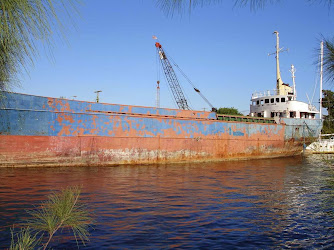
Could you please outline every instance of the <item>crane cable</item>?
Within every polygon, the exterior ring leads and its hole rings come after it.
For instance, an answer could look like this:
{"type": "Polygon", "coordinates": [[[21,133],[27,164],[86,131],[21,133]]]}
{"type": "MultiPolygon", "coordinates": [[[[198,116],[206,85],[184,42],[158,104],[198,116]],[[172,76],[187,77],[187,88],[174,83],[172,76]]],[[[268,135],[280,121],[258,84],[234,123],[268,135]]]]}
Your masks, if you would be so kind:
{"type": "Polygon", "coordinates": [[[182,70],[175,62],[175,61],[169,56],[170,59],[174,65],[180,72],[186,80],[190,83],[196,93],[197,92],[204,100],[212,109],[212,110],[216,109],[214,107],[208,100],[193,83],[188,77],[182,70]]]}

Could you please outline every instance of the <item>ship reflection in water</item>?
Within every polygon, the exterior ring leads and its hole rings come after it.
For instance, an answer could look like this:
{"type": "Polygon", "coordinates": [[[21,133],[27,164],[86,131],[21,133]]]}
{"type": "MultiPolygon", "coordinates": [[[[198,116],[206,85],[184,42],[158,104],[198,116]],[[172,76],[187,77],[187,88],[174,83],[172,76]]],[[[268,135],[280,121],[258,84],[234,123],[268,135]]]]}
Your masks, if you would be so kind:
{"type": "MultiPolygon", "coordinates": [[[[0,248],[7,248],[10,243],[10,227],[27,216],[26,210],[37,204],[52,190],[57,190],[68,185],[82,185],[82,197],[93,212],[96,221],[91,231],[90,242],[83,248],[137,248],[141,249],[201,247],[206,248],[233,248],[237,247],[266,248],[270,247],[325,248],[334,246],[334,216],[332,212],[334,207],[334,172],[315,158],[292,158],[235,162],[137,166],[61,168],[8,168],[0,169],[0,248]]],[[[75,240],[66,237],[58,236],[52,248],[76,248],[75,240]]]]}

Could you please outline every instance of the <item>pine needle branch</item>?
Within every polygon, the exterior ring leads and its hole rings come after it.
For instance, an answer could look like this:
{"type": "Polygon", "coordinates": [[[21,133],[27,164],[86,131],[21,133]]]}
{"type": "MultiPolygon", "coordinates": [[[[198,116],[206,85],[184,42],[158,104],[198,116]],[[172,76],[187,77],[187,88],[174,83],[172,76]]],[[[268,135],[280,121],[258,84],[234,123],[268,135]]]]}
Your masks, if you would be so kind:
{"type": "Polygon", "coordinates": [[[334,38],[331,39],[333,40],[325,39],[324,40],[324,60],[323,64],[324,68],[324,75],[325,75],[327,80],[330,81],[334,81],[334,38]]]}
{"type": "MultiPolygon", "coordinates": [[[[43,249],[46,249],[52,240],[54,236],[60,229],[69,228],[72,230],[75,239],[78,245],[78,237],[85,246],[85,241],[88,241],[89,234],[88,229],[93,220],[88,211],[85,205],[81,203],[79,198],[81,192],[78,187],[69,187],[58,192],[55,192],[48,196],[48,200],[42,203],[41,206],[28,212],[31,216],[31,217],[26,224],[27,228],[23,230],[23,235],[28,234],[24,237],[30,239],[28,233],[35,232],[35,236],[41,235],[41,240],[46,233],[47,236],[43,245],[43,249]]],[[[13,246],[15,245],[12,237],[13,246]]]]}
{"type": "Polygon", "coordinates": [[[0,3],[0,91],[8,90],[19,83],[19,78],[18,76],[22,69],[28,73],[28,67],[33,65],[34,60],[38,53],[36,41],[43,43],[50,53],[53,46],[53,39],[55,34],[59,33],[65,39],[65,27],[58,17],[60,13],[65,11],[68,19],[72,19],[70,13],[76,12],[75,4],[81,0],[61,0],[57,1],[49,0],[1,0],[0,3]]]}

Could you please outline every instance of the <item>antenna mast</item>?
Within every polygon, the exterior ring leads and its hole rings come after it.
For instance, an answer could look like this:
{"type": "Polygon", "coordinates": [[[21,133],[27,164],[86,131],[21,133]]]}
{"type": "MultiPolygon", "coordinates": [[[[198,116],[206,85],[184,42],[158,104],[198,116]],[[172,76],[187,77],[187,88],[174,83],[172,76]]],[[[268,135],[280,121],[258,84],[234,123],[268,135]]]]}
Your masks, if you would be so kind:
{"type": "Polygon", "coordinates": [[[320,48],[320,94],[319,111],[320,119],[322,119],[322,92],[323,76],[323,49],[324,49],[323,45],[323,41],[321,41],[320,48]]]}
{"type": "Polygon", "coordinates": [[[160,108],[160,85],[159,87],[160,82],[158,79],[157,83],[157,87],[156,100],[156,107],[159,108],[160,108]]]}
{"type": "Polygon", "coordinates": [[[296,70],[294,66],[295,65],[291,65],[291,69],[290,71],[292,75],[293,86],[294,100],[296,100],[297,96],[296,88],[295,79],[295,74],[296,70]]]}
{"type": "Polygon", "coordinates": [[[99,103],[99,93],[103,91],[102,90],[98,90],[93,93],[96,93],[96,103],[99,103]]]}

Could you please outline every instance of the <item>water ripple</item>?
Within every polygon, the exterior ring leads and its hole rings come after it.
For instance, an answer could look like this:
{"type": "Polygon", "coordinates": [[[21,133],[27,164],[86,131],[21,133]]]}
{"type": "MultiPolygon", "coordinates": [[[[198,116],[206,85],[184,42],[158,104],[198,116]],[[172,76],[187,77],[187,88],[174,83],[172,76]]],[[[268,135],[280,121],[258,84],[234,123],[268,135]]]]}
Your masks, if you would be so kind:
{"type": "MultiPolygon", "coordinates": [[[[137,249],[202,248],[207,249],[238,248],[242,249],[273,248],[332,248],[334,243],[333,229],[334,223],[334,171],[314,158],[288,158],[284,159],[253,161],[149,166],[129,166],[88,168],[48,168],[0,169],[0,248],[9,247],[10,227],[27,217],[26,209],[30,209],[44,199],[51,191],[58,190],[69,185],[78,185],[82,187],[82,198],[93,212],[96,222],[91,231],[90,242],[83,248],[92,249],[137,249]]],[[[58,236],[52,247],[61,249],[76,248],[76,243],[67,233],[58,236]]]]}

